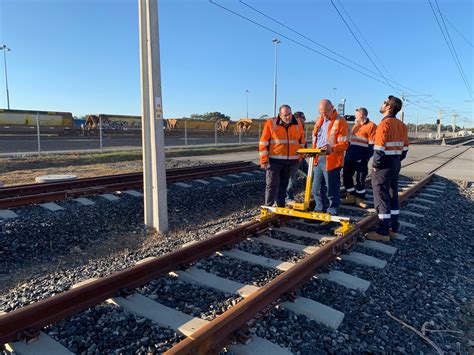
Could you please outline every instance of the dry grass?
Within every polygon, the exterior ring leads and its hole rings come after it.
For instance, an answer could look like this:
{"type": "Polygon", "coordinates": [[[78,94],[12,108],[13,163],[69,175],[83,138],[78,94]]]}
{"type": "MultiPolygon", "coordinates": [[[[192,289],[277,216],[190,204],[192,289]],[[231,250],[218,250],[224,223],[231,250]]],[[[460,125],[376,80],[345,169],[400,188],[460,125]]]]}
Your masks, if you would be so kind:
{"type": "MultiPolygon", "coordinates": [[[[83,153],[36,156],[22,156],[11,158],[0,158],[0,181],[6,186],[34,183],[37,176],[52,174],[58,174],[75,175],[81,178],[123,173],[138,172],[142,171],[142,156],[141,151],[129,151],[127,152],[93,153],[87,154],[83,153]]],[[[229,152],[256,150],[255,146],[241,146],[243,147],[209,148],[171,150],[166,152],[166,158],[182,156],[210,155],[229,152]]]]}

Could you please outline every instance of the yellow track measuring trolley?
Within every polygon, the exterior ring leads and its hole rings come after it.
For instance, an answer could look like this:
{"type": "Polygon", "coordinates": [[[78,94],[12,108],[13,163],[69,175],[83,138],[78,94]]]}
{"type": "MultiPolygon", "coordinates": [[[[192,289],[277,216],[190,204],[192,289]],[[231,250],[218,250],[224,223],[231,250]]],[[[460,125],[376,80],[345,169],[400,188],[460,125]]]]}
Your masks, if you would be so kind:
{"type": "Polygon", "coordinates": [[[301,203],[295,202],[289,207],[278,207],[262,206],[261,209],[260,220],[264,220],[272,217],[275,215],[281,215],[325,222],[337,222],[342,225],[335,230],[335,235],[344,236],[354,229],[354,225],[350,218],[331,215],[332,214],[310,211],[310,204],[312,185],[314,158],[318,155],[326,155],[325,151],[319,149],[307,148],[303,149],[299,149],[297,153],[305,155],[309,157],[309,164],[304,197],[304,201],[301,203]]]}

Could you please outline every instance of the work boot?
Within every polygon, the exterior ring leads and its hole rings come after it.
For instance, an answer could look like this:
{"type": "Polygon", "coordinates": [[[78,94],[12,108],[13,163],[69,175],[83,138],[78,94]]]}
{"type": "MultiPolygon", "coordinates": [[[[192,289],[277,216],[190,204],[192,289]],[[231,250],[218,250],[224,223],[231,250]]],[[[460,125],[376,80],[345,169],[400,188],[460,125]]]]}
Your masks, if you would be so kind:
{"type": "Polygon", "coordinates": [[[356,196],[351,194],[347,194],[347,195],[342,201],[341,199],[341,204],[355,204],[356,202],[356,196]]]}
{"type": "Polygon", "coordinates": [[[355,205],[358,207],[365,209],[368,207],[367,203],[362,198],[356,197],[355,201],[355,205]]]}
{"type": "Polygon", "coordinates": [[[398,233],[391,230],[389,232],[389,236],[391,240],[397,239],[398,237],[398,233]]]}
{"type": "Polygon", "coordinates": [[[382,241],[387,242],[391,240],[389,235],[382,235],[376,232],[377,231],[374,231],[367,233],[366,238],[369,240],[378,241],[382,241]]]}

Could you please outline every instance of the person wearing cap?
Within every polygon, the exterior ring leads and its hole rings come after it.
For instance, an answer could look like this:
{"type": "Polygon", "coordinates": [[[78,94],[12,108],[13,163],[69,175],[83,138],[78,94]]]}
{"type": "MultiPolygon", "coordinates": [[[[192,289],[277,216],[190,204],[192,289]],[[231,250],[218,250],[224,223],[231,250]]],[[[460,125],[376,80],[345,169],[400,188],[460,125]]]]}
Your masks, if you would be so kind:
{"type": "Polygon", "coordinates": [[[323,99],[320,103],[319,108],[320,116],[317,120],[313,132],[313,148],[318,148],[325,152],[325,154],[315,158],[314,175],[314,179],[312,189],[313,196],[315,200],[315,211],[320,212],[326,212],[333,215],[338,215],[340,204],[340,175],[341,169],[344,163],[344,154],[348,147],[348,125],[345,119],[339,115],[329,99],[323,99]]]}
{"type": "Polygon", "coordinates": [[[349,140],[349,147],[346,153],[345,158],[343,172],[343,182],[347,193],[346,198],[341,201],[342,204],[353,204],[364,209],[368,207],[365,201],[365,182],[368,172],[368,163],[373,153],[373,147],[375,140],[375,135],[377,126],[369,120],[367,108],[361,107],[356,110],[355,115],[356,119],[349,140]],[[354,187],[354,176],[355,174],[356,183],[354,187]]]}
{"type": "MultiPolygon", "coordinates": [[[[308,172],[308,164],[305,158],[303,157],[298,165],[294,165],[290,173],[290,177],[287,190],[287,203],[290,204],[294,201],[294,185],[297,179],[298,170],[302,171],[306,176],[308,172]]],[[[298,111],[294,113],[294,117],[299,120],[302,126],[304,132],[305,126],[305,116],[303,112],[298,111]]],[[[306,148],[306,143],[305,146],[306,148]]]]}
{"type": "Polygon", "coordinates": [[[384,117],[377,127],[375,139],[371,181],[374,197],[374,204],[379,220],[375,230],[368,233],[366,237],[370,240],[381,241],[390,241],[391,238],[396,238],[400,225],[398,219],[399,215],[398,182],[399,174],[401,167],[401,161],[406,157],[409,147],[409,143],[407,131],[407,126],[395,117],[402,107],[402,101],[398,98],[391,95],[383,103],[380,110],[384,117]]]}
{"type": "Polygon", "coordinates": [[[281,105],[278,116],[267,120],[264,127],[259,143],[260,164],[262,169],[266,170],[265,206],[271,206],[276,202],[277,207],[285,207],[285,200],[290,174],[293,169],[297,168],[302,157],[296,152],[305,146],[305,139],[304,130],[301,122],[292,115],[291,107],[288,105],[281,105]]]}

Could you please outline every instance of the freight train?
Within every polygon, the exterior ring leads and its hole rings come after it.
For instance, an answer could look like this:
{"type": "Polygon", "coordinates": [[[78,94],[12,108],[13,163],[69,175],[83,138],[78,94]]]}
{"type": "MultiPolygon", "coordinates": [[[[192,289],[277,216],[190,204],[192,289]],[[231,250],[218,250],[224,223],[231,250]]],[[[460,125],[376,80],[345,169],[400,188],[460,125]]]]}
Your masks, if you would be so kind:
{"type": "MultiPolygon", "coordinates": [[[[104,134],[141,134],[141,116],[102,114],[89,114],[82,120],[74,119],[72,113],[68,112],[37,111],[27,110],[12,110],[0,109],[0,134],[36,134],[39,125],[41,134],[69,135],[99,135],[99,125],[102,124],[102,130],[104,134]]],[[[165,135],[182,136],[187,129],[189,133],[206,136],[215,134],[215,129],[221,135],[237,135],[258,136],[261,132],[265,123],[264,119],[243,118],[237,121],[219,120],[217,122],[193,119],[180,119],[170,118],[163,120],[163,127],[165,135]]],[[[314,122],[307,122],[305,126],[307,134],[312,131],[314,126],[314,122]]],[[[354,120],[354,116],[344,116],[349,122],[354,120]]]]}

